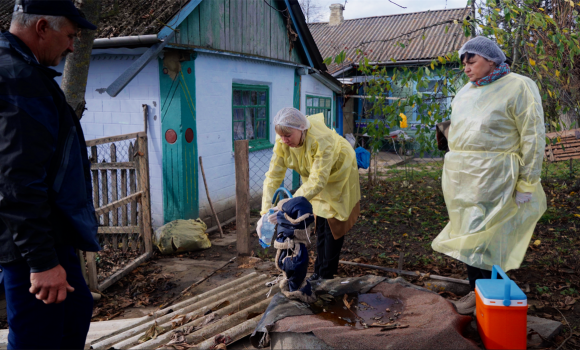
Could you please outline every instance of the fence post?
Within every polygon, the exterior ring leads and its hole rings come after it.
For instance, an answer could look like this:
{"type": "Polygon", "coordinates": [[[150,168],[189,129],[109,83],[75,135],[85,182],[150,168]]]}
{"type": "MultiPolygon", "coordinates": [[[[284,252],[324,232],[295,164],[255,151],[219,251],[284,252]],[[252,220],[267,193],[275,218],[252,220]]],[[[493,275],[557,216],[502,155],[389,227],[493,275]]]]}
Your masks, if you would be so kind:
{"type": "MultiPolygon", "coordinates": [[[[96,262],[96,253],[92,252],[86,252],[86,262],[88,273],[88,279],[89,289],[96,290],[98,286],[98,280],[96,262]]],[[[94,207],[97,208],[100,206],[99,193],[98,170],[92,170],[93,191],[93,195],[94,207]]],[[[91,163],[95,164],[98,163],[97,147],[92,145],[91,150],[91,163]]],[[[99,216],[96,220],[100,221],[99,216]]]]}
{"type": "MultiPolygon", "coordinates": [[[[114,202],[119,199],[118,194],[118,174],[117,170],[111,170],[111,191],[112,197],[111,201],[114,202]]],[[[110,155],[112,164],[117,162],[117,156],[116,147],[115,143],[111,143],[110,148],[110,155]]],[[[115,209],[111,212],[112,216],[112,226],[118,226],[118,209],[115,209]]],[[[112,234],[112,249],[118,249],[118,238],[117,234],[112,234]]]]}
{"type": "MultiPolygon", "coordinates": [[[[137,219],[137,209],[136,211],[137,201],[130,201],[130,215],[129,222],[131,226],[138,226],[137,219]]],[[[133,169],[129,169],[129,193],[132,194],[136,193],[136,180],[135,182],[136,175],[136,171],[133,169]]],[[[129,155],[129,161],[135,161],[134,153],[136,148],[131,141],[128,149],[129,155]]],[[[135,252],[137,249],[137,243],[138,239],[134,239],[134,236],[132,237],[131,248],[135,252]]]]}
{"type": "Polygon", "coordinates": [[[236,185],[236,220],[237,250],[239,255],[246,255],[250,254],[250,234],[249,229],[250,209],[249,202],[250,198],[249,187],[249,144],[248,140],[235,141],[235,163],[236,185]]]}
{"type": "MultiPolygon", "coordinates": [[[[145,252],[149,253],[153,251],[152,246],[152,235],[151,218],[150,197],[149,192],[150,186],[149,173],[147,136],[137,137],[137,148],[139,154],[136,160],[137,162],[138,174],[140,175],[139,182],[140,190],[142,190],[140,214],[143,227],[143,240],[145,247],[145,252]]],[[[145,114],[147,110],[144,108],[145,114]]]]}

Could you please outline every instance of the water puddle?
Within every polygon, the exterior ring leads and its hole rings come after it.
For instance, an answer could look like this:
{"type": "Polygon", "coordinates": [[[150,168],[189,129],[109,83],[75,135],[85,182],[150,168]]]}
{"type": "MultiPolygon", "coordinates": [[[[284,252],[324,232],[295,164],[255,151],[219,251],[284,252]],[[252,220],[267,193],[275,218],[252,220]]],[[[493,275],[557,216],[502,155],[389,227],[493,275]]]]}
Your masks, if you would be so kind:
{"type": "Polygon", "coordinates": [[[335,297],[329,294],[319,295],[317,302],[311,304],[311,308],[317,316],[323,319],[331,321],[340,326],[348,326],[357,329],[364,329],[374,323],[385,324],[396,322],[405,308],[401,300],[384,297],[381,293],[366,293],[364,294],[348,294],[335,297]]]}

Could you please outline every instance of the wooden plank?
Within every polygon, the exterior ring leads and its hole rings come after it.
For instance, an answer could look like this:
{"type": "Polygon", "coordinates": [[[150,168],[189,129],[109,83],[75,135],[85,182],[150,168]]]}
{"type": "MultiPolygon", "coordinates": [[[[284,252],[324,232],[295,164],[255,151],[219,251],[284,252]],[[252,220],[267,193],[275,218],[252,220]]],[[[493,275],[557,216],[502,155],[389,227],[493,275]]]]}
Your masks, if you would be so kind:
{"type": "Polygon", "coordinates": [[[97,290],[98,288],[98,279],[96,263],[96,253],[94,252],[86,252],[86,260],[88,272],[89,285],[89,289],[93,290],[97,290]]]}
{"type": "Polygon", "coordinates": [[[213,40],[213,44],[212,47],[216,49],[223,49],[222,45],[223,43],[223,15],[224,17],[223,8],[224,0],[210,0],[211,6],[211,28],[213,40]]]}
{"type": "Polygon", "coordinates": [[[238,254],[246,255],[250,253],[250,235],[249,227],[250,211],[249,202],[250,198],[249,189],[249,145],[248,140],[235,141],[235,165],[236,187],[236,224],[237,246],[238,254]]]}
{"type": "MultiPolygon", "coordinates": [[[[356,263],[348,261],[342,261],[342,260],[338,262],[342,263],[340,264],[350,265],[367,268],[375,269],[405,275],[414,276],[418,277],[419,276],[425,276],[428,274],[421,273],[417,274],[416,272],[407,271],[403,270],[390,268],[379,266],[371,265],[356,263]]],[[[434,275],[429,274],[428,278],[446,281],[462,284],[469,284],[468,280],[463,280],[459,279],[442,276],[434,275]]]]}
{"type": "Polygon", "coordinates": [[[189,32],[188,24],[189,20],[185,20],[179,25],[178,30],[175,35],[175,39],[177,43],[182,44],[188,44],[189,36],[188,34],[189,32]]]}
{"type": "Polygon", "coordinates": [[[89,284],[89,278],[88,278],[86,262],[82,251],[78,249],[75,249],[75,251],[79,260],[81,271],[85,280],[85,283],[89,284]]]}
{"type": "MultiPolygon", "coordinates": [[[[92,174],[93,200],[94,208],[100,207],[99,194],[98,175],[98,171],[94,170],[93,169],[92,174]]],[[[91,149],[91,166],[97,163],[98,159],[97,148],[96,146],[92,146],[91,149]]]]}
{"type": "Polygon", "coordinates": [[[266,57],[271,57],[271,44],[270,40],[271,34],[271,26],[270,19],[272,10],[273,11],[270,7],[263,3],[263,18],[261,21],[260,25],[264,27],[264,34],[263,38],[265,51],[263,55],[266,57]]]}
{"type": "MultiPolygon", "coordinates": [[[[231,14],[230,9],[230,0],[223,0],[223,10],[224,14],[222,26],[223,30],[224,42],[223,40],[222,46],[225,50],[232,51],[230,35],[230,18],[231,14]]],[[[235,1],[237,0],[233,0],[231,1],[235,1]]]]}
{"type": "MultiPolygon", "coordinates": [[[[108,213],[120,207],[129,203],[137,200],[143,195],[143,191],[139,191],[119,200],[109,203],[108,204],[101,207],[95,209],[96,214],[99,215],[105,215],[108,219],[108,213]]],[[[107,226],[109,225],[104,225],[107,226]]]]}
{"type": "Polygon", "coordinates": [[[579,154],[580,156],[580,146],[576,147],[565,147],[565,149],[562,149],[561,146],[557,146],[553,148],[553,153],[555,156],[562,155],[575,154],[579,154]]]}
{"type": "Polygon", "coordinates": [[[198,6],[200,9],[200,40],[201,46],[209,47],[213,47],[212,19],[211,10],[212,4],[211,6],[212,1],[202,1],[198,6]]]}
{"type": "Polygon", "coordinates": [[[110,162],[108,163],[95,163],[91,165],[91,169],[94,170],[111,170],[130,169],[135,169],[136,167],[136,163],[134,162],[110,162]]]}
{"type": "MultiPolygon", "coordinates": [[[[138,226],[137,219],[137,201],[131,201],[130,204],[130,216],[129,225],[138,226]]],[[[130,194],[136,194],[136,170],[129,170],[129,190],[130,194]]],[[[129,161],[134,161],[135,147],[132,142],[129,147],[129,161]]],[[[131,243],[131,247],[134,252],[137,248],[137,240],[132,239],[131,243]]]]}
{"type": "Polygon", "coordinates": [[[190,41],[190,45],[200,45],[200,8],[201,7],[197,6],[187,20],[191,23],[188,27],[189,31],[190,41]]]}
{"type": "Polygon", "coordinates": [[[242,34],[242,43],[240,52],[245,53],[250,53],[250,35],[249,31],[250,23],[249,25],[250,18],[248,13],[249,1],[243,1],[239,3],[240,5],[240,11],[242,14],[242,24],[240,27],[242,34]]]}
{"type": "Polygon", "coordinates": [[[557,162],[560,161],[564,161],[568,160],[573,159],[573,160],[580,159],[580,155],[569,155],[571,156],[566,156],[556,157],[553,161],[557,162]]]}
{"type": "MultiPolygon", "coordinates": [[[[119,172],[121,172],[121,197],[126,197],[127,195],[127,170],[123,169],[119,172]]],[[[123,205],[121,208],[121,226],[127,226],[128,224],[127,209],[127,205],[123,205]]],[[[127,235],[123,235],[122,238],[122,247],[123,251],[127,251],[127,243],[128,245],[127,235]]]]}
{"type": "Polygon", "coordinates": [[[264,28],[263,24],[264,12],[264,5],[263,1],[257,1],[256,4],[256,54],[260,56],[264,56],[265,49],[264,36],[264,28]]]}
{"type": "Polygon", "coordinates": [[[98,233],[101,234],[125,234],[126,238],[126,234],[130,234],[139,233],[139,227],[137,226],[115,226],[117,227],[110,226],[106,227],[102,226],[98,228],[98,233]]]}
{"type": "Polygon", "coordinates": [[[547,137],[551,139],[559,137],[563,138],[574,137],[575,139],[577,131],[579,134],[580,132],[580,128],[576,128],[578,129],[574,129],[561,132],[557,132],[547,133],[546,136],[547,137]]]}
{"type": "MultiPolygon", "coordinates": [[[[111,201],[115,202],[119,199],[118,194],[118,170],[111,170],[111,192],[112,196],[111,201]]],[[[117,156],[116,147],[115,143],[111,143],[110,147],[111,157],[111,162],[117,163],[117,156]]],[[[119,211],[116,209],[112,211],[112,226],[118,226],[118,217],[119,211]]],[[[115,234],[112,238],[112,249],[118,249],[118,238],[115,234]]]]}
{"type": "MultiPolygon", "coordinates": [[[[140,181],[140,189],[143,194],[141,198],[141,207],[140,215],[142,219],[143,229],[143,239],[146,252],[153,252],[152,243],[152,232],[151,217],[150,192],[149,166],[148,161],[148,149],[147,138],[139,138],[138,141],[139,145],[139,149],[144,155],[139,157],[137,161],[139,165],[140,181]]],[[[144,109],[144,113],[147,113],[147,109],[144,109]]]]}
{"type": "Polygon", "coordinates": [[[87,148],[88,147],[90,147],[108,143],[116,142],[130,139],[134,139],[141,136],[146,136],[144,132],[138,132],[136,133],[132,133],[114,136],[95,139],[86,141],[87,148]]]}
{"type": "MultiPolygon", "coordinates": [[[[270,51],[271,49],[270,56],[271,58],[278,59],[278,48],[280,39],[279,38],[279,18],[280,14],[276,11],[274,9],[270,9],[271,14],[270,15],[270,51]]],[[[274,2],[271,6],[275,6],[274,2]]]]}
{"type": "Polygon", "coordinates": [[[279,13],[279,20],[278,24],[279,28],[279,32],[278,34],[280,39],[279,43],[278,52],[278,59],[284,60],[288,60],[289,41],[286,26],[286,19],[283,15],[289,15],[285,12],[283,13],[279,13]]]}
{"type": "Polygon", "coordinates": [[[243,6],[242,2],[234,0],[230,0],[230,23],[229,27],[230,35],[230,50],[236,52],[242,52],[242,41],[243,25],[243,21],[242,10],[243,6]]]}
{"type": "Polygon", "coordinates": [[[259,3],[263,1],[259,0],[252,0],[253,5],[252,20],[253,45],[253,48],[252,53],[255,55],[259,55],[260,49],[260,26],[258,20],[259,22],[259,14],[258,12],[260,8],[259,3]]]}
{"type": "MultiPolygon", "coordinates": [[[[108,175],[107,170],[100,170],[101,180],[101,207],[105,206],[110,203],[109,202],[109,196],[108,192],[109,188],[108,183],[108,175]]],[[[109,226],[109,216],[108,212],[103,214],[103,226],[109,226]]],[[[98,214],[96,215],[102,215],[100,214],[96,213],[98,214]]]]}
{"type": "Polygon", "coordinates": [[[255,4],[255,0],[247,0],[247,7],[248,21],[244,30],[248,32],[249,46],[249,50],[247,53],[251,54],[255,54],[256,48],[255,42],[256,34],[255,36],[256,29],[255,4]]]}
{"type": "Polygon", "coordinates": [[[98,285],[98,291],[102,291],[109,287],[127,275],[141,264],[147,261],[151,256],[153,254],[148,252],[142,255],[137,258],[132,262],[126,266],[116,272],[103,281],[102,283],[98,285]]]}

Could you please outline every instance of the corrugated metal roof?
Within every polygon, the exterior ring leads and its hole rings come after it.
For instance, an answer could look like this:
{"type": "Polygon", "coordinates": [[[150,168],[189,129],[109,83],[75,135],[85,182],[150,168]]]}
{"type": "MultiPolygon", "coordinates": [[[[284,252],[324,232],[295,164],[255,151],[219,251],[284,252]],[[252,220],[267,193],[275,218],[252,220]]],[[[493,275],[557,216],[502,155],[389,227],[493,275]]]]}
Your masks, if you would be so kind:
{"type": "MultiPolygon", "coordinates": [[[[348,57],[355,59],[357,48],[364,49],[370,62],[392,63],[391,59],[403,61],[431,59],[458,49],[469,39],[463,35],[462,22],[469,14],[469,9],[461,8],[394,15],[380,16],[346,20],[339,25],[331,26],[326,22],[316,23],[310,23],[309,28],[323,57],[335,56],[342,50],[346,51],[348,57]],[[405,43],[405,48],[400,47],[399,42],[405,43]],[[458,20],[458,24],[453,24],[454,20],[458,20]],[[444,33],[447,25],[448,31],[444,33]]],[[[331,74],[340,70],[339,66],[334,64],[327,68],[331,74]]]]}

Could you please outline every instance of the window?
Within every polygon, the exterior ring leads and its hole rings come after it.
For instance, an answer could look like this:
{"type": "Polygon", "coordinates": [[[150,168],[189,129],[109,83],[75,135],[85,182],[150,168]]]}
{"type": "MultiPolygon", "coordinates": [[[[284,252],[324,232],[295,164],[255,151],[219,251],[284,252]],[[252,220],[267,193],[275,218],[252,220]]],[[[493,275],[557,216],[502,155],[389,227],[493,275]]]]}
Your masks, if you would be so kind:
{"type": "Polygon", "coordinates": [[[326,97],[320,97],[306,95],[306,115],[312,115],[320,113],[324,114],[325,123],[330,129],[332,120],[332,98],[326,97]]]}
{"type": "Polygon", "coordinates": [[[233,84],[232,108],[233,126],[233,140],[249,140],[251,150],[255,150],[267,148],[272,146],[269,141],[269,88],[266,86],[233,84]]]}

